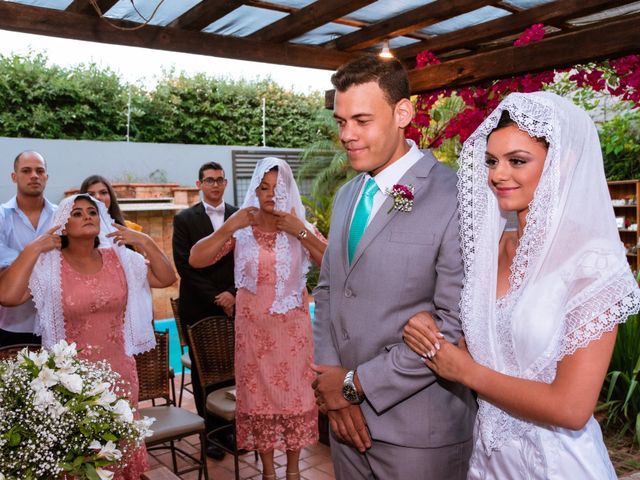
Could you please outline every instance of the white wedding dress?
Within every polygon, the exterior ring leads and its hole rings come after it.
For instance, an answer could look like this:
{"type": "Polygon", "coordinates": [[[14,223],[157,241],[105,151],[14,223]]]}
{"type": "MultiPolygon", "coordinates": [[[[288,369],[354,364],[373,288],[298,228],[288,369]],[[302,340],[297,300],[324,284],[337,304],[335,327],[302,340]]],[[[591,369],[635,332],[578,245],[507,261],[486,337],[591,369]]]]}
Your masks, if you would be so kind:
{"type": "MultiPolygon", "coordinates": [[[[476,362],[509,376],[546,383],[554,382],[558,362],[615,328],[640,308],[640,292],[627,263],[617,230],[604,175],[601,151],[596,129],[586,113],[561,97],[545,92],[510,94],[465,142],[460,156],[459,183],[460,236],[465,272],[461,303],[461,319],[469,351],[476,362]],[[506,295],[496,302],[498,246],[510,213],[500,211],[495,196],[489,188],[485,157],[487,138],[498,122],[503,110],[507,110],[520,129],[549,143],[544,169],[529,207],[526,224],[511,266],[510,287],[506,295]]],[[[468,479],[525,480],[604,480],[616,478],[597,421],[592,417],[582,429],[576,431],[547,425],[541,425],[513,416],[490,403],[480,399],[474,433],[474,448],[470,462],[468,479]]]]}
{"type": "MultiPolygon", "coordinates": [[[[617,478],[604,444],[600,426],[592,416],[583,429],[576,431],[563,428],[537,425],[514,418],[485,402],[480,399],[482,415],[477,418],[474,450],[471,458],[468,479],[487,480],[560,480],[604,480],[617,478]],[[491,420],[510,418],[514,420],[515,431],[501,432],[502,438],[496,438],[495,450],[486,450],[482,443],[479,422],[496,414],[491,420]]],[[[553,372],[548,372],[539,378],[544,381],[553,372]]],[[[502,304],[498,302],[497,315],[500,316],[502,304]]]]}

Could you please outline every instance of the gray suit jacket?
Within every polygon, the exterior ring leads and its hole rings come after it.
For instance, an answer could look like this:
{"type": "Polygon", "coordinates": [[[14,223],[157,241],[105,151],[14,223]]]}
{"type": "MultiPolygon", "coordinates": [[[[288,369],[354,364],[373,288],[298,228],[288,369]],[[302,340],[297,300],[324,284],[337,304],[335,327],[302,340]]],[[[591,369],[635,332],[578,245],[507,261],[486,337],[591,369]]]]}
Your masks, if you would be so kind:
{"type": "Polygon", "coordinates": [[[340,365],[350,369],[356,368],[367,399],[361,406],[373,439],[403,446],[418,447],[438,447],[462,442],[471,439],[476,406],[470,391],[461,385],[437,378],[402,341],[402,329],[411,316],[422,310],[431,311],[448,341],[457,341],[462,334],[459,319],[459,304],[463,273],[458,234],[456,175],[427,152],[398,182],[415,186],[412,212],[389,211],[393,202],[391,197],[387,198],[364,232],[350,266],[347,255],[347,241],[350,222],[364,176],[358,175],[337,192],[333,209],[328,247],[324,255],[318,286],[314,292],[316,304],[314,326],[315,359],[318,364],[340,365]]]}

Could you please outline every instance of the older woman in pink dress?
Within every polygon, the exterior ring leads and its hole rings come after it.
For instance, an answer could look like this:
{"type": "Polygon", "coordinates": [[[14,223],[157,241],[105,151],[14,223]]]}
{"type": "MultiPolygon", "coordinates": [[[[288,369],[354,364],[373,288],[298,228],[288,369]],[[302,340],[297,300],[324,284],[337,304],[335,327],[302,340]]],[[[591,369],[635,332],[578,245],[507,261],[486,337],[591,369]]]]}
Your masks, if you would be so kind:
{"type": "MultiPolygon", "coordinates": [[[[0,277],[0,304],[15,305],[23,303],[32,295],[38,311],[38,328],[46,348],[63,339],[76,343],[81,357],[91,361],[106,360],[122,378],[133,406],[138,406],[138,382],[134,355],[154,347],[150,291],[149,287],[165,287],[176,281],[173,269],[167,258],[149,236],[118,226],[105,235],[100,233],[101,217],[105,226],[112,223],[103,204],[86,195],[78,195],[62,201],[54,217],[54,227],[26,247],[13,264],[0,277]],[[134,246],[147,257],[123,247],[125,243],[134,246]],[[101,244],[108,248],[96,248],[101,244]]],[[[147,466],[146,452],[143,446],[130,457],[127,467],[115,473],[114,480],[138,480],[147,466]]]]}
{"type": "Polygon", "coordinates": [[[299,453],[302,448],[318,442],[317,411],[311,384],[315,376],[311,368],[313,352],[310,316],[305,297],[306,274],[312,260],[319,265],[327,243],[319,232],[304,220],[304,210],[289,164],[277,158],[266,158],[258,162],[242,209],[229,218],[221,228],[195,245],[189,260],[192,266],[200,268],[213,263],[234,249],[236,288],[236,344],[235,357],[236,379],[236,422],[238,447],[258,451],[263,464],[263,480],[275,479],[274,449],[286,450],[287,455],[287,480],[299,479],[299,453]]]}

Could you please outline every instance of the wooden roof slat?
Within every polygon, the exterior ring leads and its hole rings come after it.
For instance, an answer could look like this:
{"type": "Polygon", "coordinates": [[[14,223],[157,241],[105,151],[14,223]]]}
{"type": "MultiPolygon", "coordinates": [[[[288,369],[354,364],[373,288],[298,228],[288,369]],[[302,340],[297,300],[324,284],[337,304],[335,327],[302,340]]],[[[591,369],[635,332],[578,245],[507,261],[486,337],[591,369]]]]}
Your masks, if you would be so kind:
{"type": "Polygon", "coordinates": [[[397,57],[401,59],[406,59],[414,57],[421,51],[430,50],[436,53],[470,47],[476,44],[496,39],[523,31],[535,23],[547,23],[558,22],[592,13],[631,2],[618,0],[560,0],[549,3],[477,25],[446,34],[440,35],[428,40],[403,47],[393,50],[397,57]]]}
{"type": "Polygon", "coordinates": [[[475,84],[488,80],[556,68],[571,66],[580,63],[602,59],[613,55],[618,56],[637,51],[640,44],[640,29],[638,25],[640,13],[583,28],[519,47],[512,46],[457,59],[409,72],[412,93],[420,93],[445,87],[449,88],[475,84]]]}
{"type": "MultiPolygon", "coordinates": [[[[89,0],[73,0],[66,9],[68,11],[77,13],[98,15],[94,7],[89,0]]],[[[109,10],[116,4],[118,0],[96,0],[99,9],[102,14],[106,13],[109,10]]]]}
{"type": "Polygon", "coordinates": [[[119,30],[112,25],[126,27],[139,26],[137,23],[113,20],[107,20],[92,16],[63,11],[23,5],[12,2],[0,1],[0,29],[81,40],[213,56],[312,68],[334,69],[351,58],[352,54],[316,47],[287,44],[270,44],[237,37],[224,36],[201,32],[149,25],[137,30],[119,30]]]}
{"type": "Polygon", "coordinates": [[[240,0],[202,0],[202,1],[180,16],[171,22],[167,27],[188,30],[201,30],[220,18],[221,18],[241,6],[244,2],[240,0]]]}
{"type": "Polygon", "coordinates": [[[295,38],[322,25],[349,14],[365,6],[374,2],[376,0],[353,0],[346,2],[343,0],[318,0],[305,7],[261,29],[248,37],[257,40],[279,43],[295,38]]]}
{"type": "Polygon", "coordinates": [[[399,36],[482,7],[496,2],[489,0],[437,0],[433,2],[388,19],[376,23],[341,37],[327,44],[340,50],[352,51],[367,48],[380,42],[386,38],[399,36]]]}

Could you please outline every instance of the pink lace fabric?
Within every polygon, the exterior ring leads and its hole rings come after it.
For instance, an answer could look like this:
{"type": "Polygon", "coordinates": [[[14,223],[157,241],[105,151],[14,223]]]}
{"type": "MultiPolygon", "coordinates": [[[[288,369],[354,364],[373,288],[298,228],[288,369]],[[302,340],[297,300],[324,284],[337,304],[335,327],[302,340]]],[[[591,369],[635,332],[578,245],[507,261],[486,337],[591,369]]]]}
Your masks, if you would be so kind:
{"type": "MultiPolygon", "coordinates": [[[[75,271],[62,257],[61,273],[63,305],[67,342],[76,342],[80,357],[93,361],[105,360],[110,364],[112,369],[120,374],[129,391],[132,405],[137,409],[138,399],[138,382],[135,359],[125,354],[124,339],[124,316],[127,300],[127,283],[122,267],[115,252],[111,249],[101,249],[103,264],[102,268],[97,274],[87,275],[75,271]]],[[[115,472],[114,480],[138,480],[143,472],[149,467],[145,446],[143,445],[133,453],[124,469],[115,472]]]]}
{"type": "MultiPolygon", "coordinates": [[[[272,449],[287,450],[299,450],[318,441],[317,409],[311,385],[315,376],[311,368],[313,357],[313,348],[310,316],[306,303],[283,314],[269,314],[275,296],[276,274],[275,268],[276,250],[276,233],[264,232],[253,226],[253,232],[259,248],[257,287],[255,295],[243,287],[238,289],[236,299],[235,367],[236,375],[236,423],[238,447],[249,450],[268,451],[272,449]]],[[[223,250],[216,258],[220,258],[236,247],[233,239],[226,243],[223,250]]]]}

